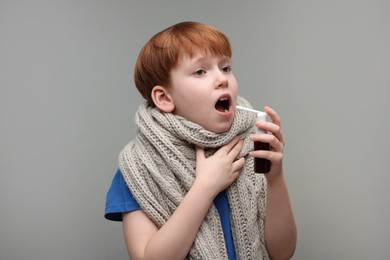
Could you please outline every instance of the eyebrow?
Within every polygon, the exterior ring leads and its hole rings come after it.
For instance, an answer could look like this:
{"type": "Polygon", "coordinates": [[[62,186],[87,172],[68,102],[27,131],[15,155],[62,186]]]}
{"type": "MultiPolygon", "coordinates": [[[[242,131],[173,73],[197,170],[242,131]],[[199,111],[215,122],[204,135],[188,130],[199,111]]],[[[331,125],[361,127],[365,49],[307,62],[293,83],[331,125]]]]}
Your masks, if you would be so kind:
{"type": "MultiPolygon", "coordinates": [[[[208,59],[210,55],[202,55],[196,58],[192,59],[192,62],[196,62],[195,63],[199,62],[203,62],[208,59]]],[[[230,62],[233,60],[229,57],[224,55],[219,56],[211,55],[211,57],[215,57],[219,59],[219,61],[226,62],[230,62]]]]}

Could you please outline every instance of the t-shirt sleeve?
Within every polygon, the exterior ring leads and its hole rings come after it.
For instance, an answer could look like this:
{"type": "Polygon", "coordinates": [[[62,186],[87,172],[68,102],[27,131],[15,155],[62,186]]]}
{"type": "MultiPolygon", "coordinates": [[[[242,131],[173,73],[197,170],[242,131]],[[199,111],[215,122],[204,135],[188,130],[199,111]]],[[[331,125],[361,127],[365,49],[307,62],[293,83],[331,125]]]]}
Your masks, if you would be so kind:
{"type": "Polygon", "coordinates": [[[116,221],[122,221],[122,213],[134,211],[140,209],[139,205],[134,198],[124,179],[120,170],[118,169],[113,179],[109,189],[106,196],[105,214],[104,217],[109,220],[116,221]]]}

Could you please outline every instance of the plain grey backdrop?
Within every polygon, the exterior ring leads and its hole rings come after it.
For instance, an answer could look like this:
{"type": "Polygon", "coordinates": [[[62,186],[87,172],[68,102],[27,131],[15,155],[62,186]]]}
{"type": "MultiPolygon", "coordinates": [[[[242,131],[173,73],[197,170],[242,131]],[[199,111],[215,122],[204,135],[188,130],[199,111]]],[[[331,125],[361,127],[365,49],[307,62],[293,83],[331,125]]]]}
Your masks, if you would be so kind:
{"type": "Polygon", "coordinates": [[[127,259],[121,224],[107,221],[103,217],[106,193],[117,166],[117,157],[122,147],[135,136],[134,113],[142,100],[135,89],[132,77],[134,62],[143,44],[155,33],[177,22],[191,20],[208,23],[222,30],[231,40],[233,47],[234,71],[239,83],[240,94],[250,100],[254,107],[260,109],[265,105],[275,108],[282,118],[284,134],[287,142],[285,154],[285,170],[298,227],[298,244],[294,259],[388,259],[390,255],[389,155],[390,139],[389,106],[390,72],[390,2],[385,0],[275,1],[90,1],[8,1],[0,0],[0,260],[85,259],[127,259]]]}

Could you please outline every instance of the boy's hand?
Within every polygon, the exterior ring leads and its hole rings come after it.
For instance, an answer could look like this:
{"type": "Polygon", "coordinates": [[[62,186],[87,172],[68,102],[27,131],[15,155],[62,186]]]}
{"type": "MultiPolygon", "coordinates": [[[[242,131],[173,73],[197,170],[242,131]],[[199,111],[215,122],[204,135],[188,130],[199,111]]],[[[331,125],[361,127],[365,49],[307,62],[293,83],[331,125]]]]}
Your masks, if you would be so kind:
{"type": "Polygon", "coordinates": [[[253,141],[259,141],[271,144],[270,145],[270,151],[260,150],[250,152],[250,156],[268,159],[271,163],[271,169],[269,173],[265,174],[266,178],[269,180],[273,177],[282,173],[283,169],[282,166],[284,146],[285,144],[282,133],[281,128],[281,124],[280,119],[278,115],[274,110],[269,107],[265,107],[264,112],[268,114],[272,122],[256,122],[256,126],[268,133],[269,134],[254,134],[249,137],[253,141]]]}
{"type": "Polygon", "coordinates": [[[207,158],[205,156],[204,149],[200,147],[196,147],[196,182],[209,190],[213,192],[213,196],[215,196],[230,185],[238,177],[245,162],[244,158],[235,161],[243,146],[243,141],[238,138],[240,137],[235,137],[234,139],[224,146],[220,148],[215,154],[207,158]]]}

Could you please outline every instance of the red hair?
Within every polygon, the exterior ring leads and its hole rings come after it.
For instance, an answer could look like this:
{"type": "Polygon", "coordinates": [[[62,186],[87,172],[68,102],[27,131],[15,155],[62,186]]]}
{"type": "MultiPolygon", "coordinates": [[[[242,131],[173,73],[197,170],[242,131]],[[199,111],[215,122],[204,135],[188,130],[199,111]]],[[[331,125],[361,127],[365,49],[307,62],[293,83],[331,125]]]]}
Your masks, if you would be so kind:
{"type": "Polygon", "coordinates": [[[134,74],[134,78],[135,84],[138,90],[151,106],[155,106],[151,97],[151,92],[154,86],[158,85],[169,88],[170,84],[170,72],[177,64],[180,58],[186,55],[192,56],[198,51],[203,51],[216,56],[223,55],[231,58],[232,54],[231,46],[228,38],[221,32],[215,28],[209,25],[196,22],[182,22],[167,28],[153,36],[145,45],[141,50],[135,65],[134,74]]]}

